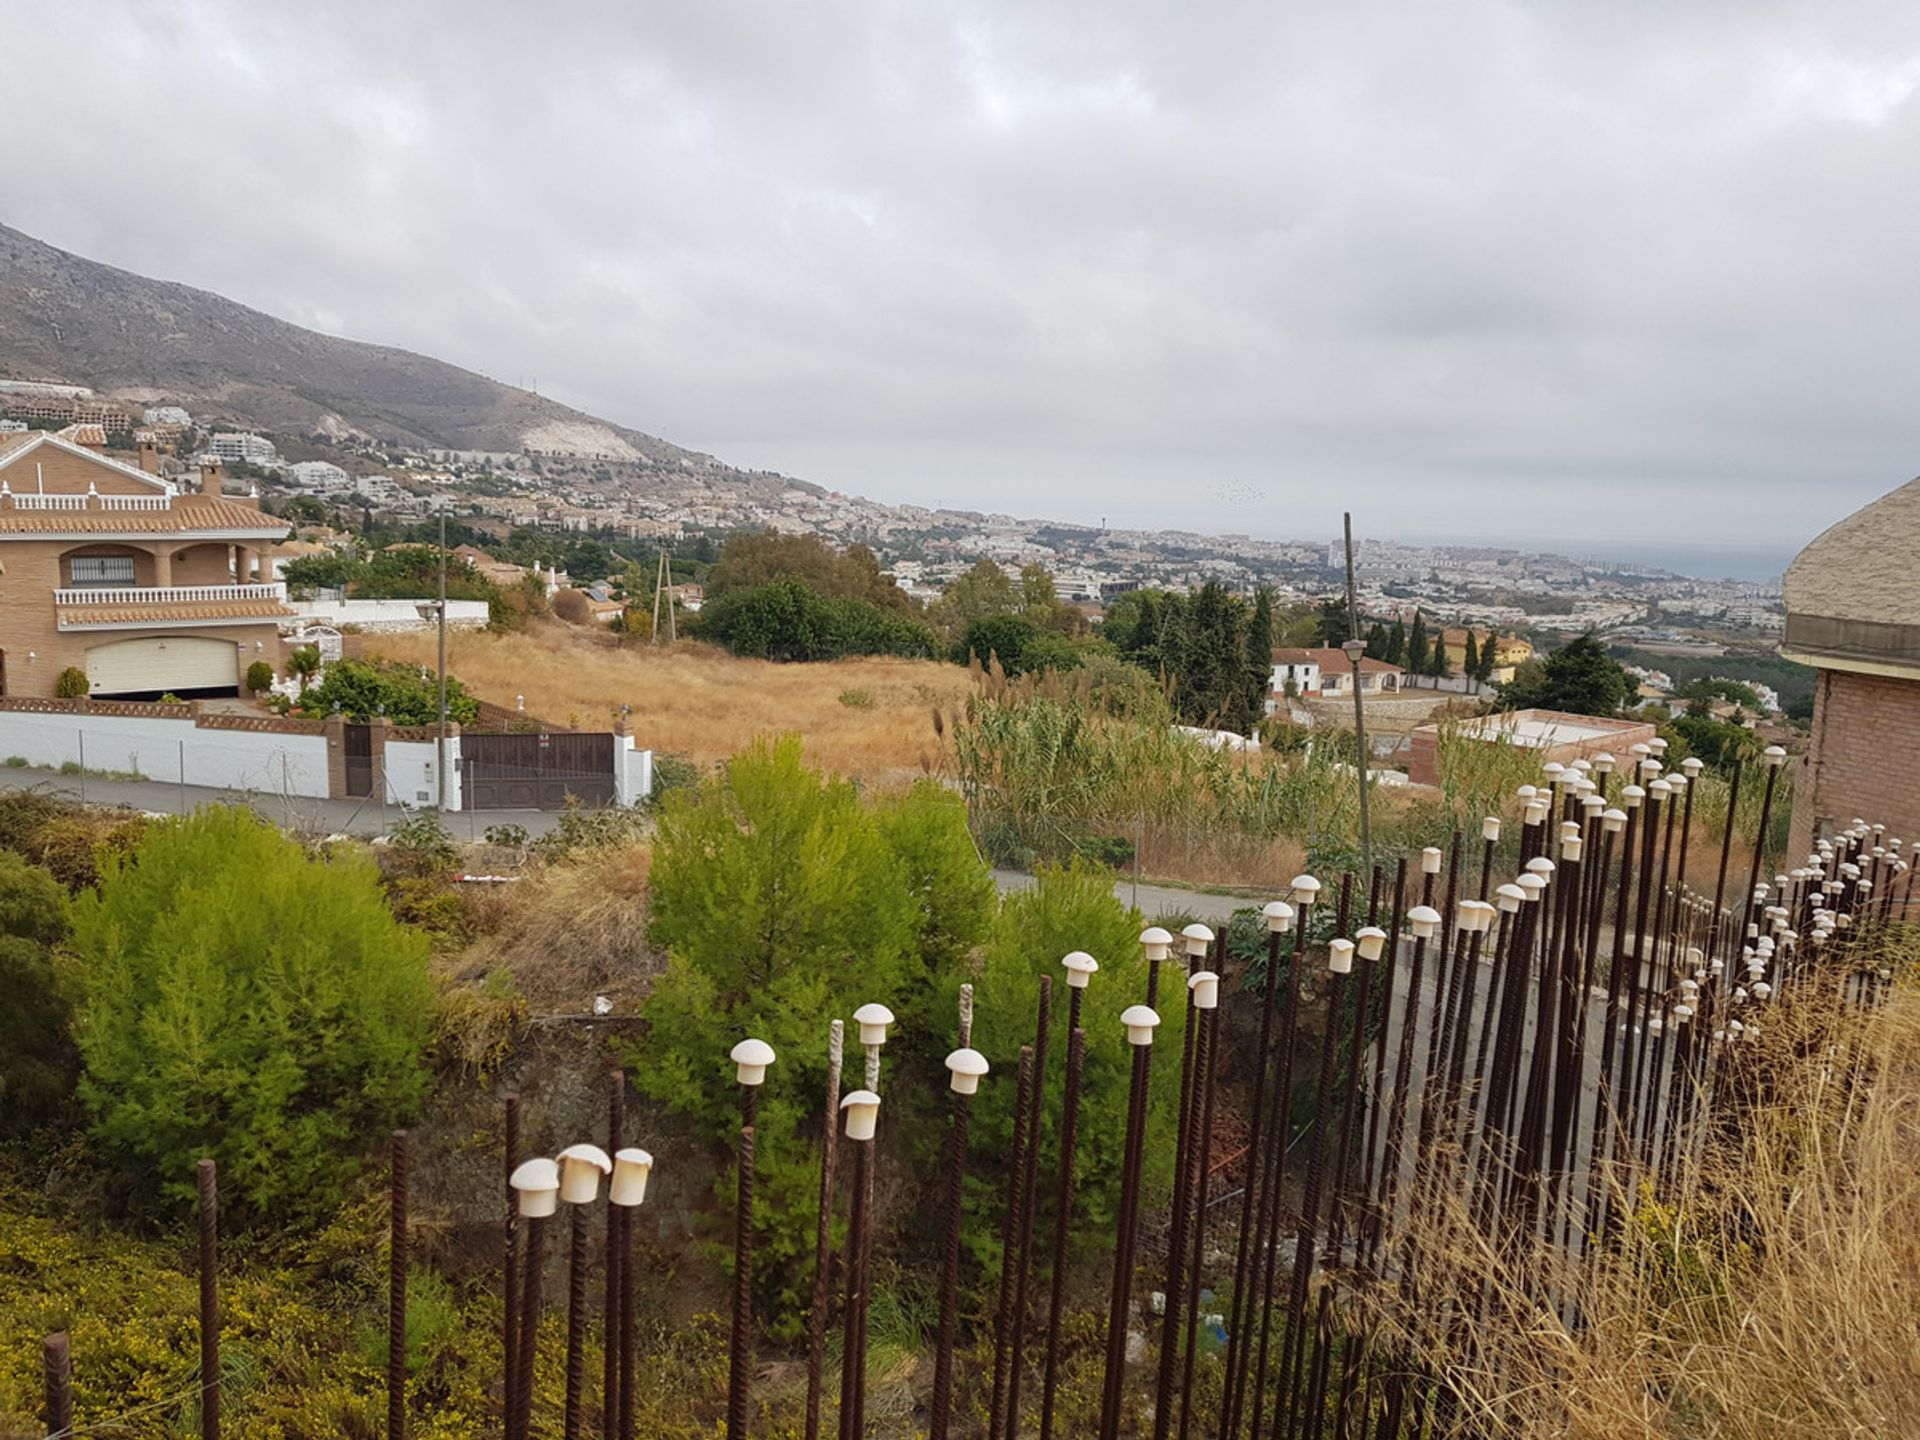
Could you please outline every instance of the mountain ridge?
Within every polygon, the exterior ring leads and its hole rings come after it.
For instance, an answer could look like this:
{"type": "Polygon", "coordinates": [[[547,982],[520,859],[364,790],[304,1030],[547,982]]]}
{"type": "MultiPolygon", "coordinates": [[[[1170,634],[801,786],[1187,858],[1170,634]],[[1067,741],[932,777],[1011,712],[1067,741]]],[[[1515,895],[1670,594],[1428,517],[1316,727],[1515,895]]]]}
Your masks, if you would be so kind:
{"type": "Polygon", "coordinates": [[[396,347],[325,335],[193,286],[154,279],[73,254],[0,223],[0,379],[57,379],[136,403],[174,402],[282,434],[348,436],[433,448],[566,454],[680,469],[738,471],[708,456],[437,359],[396,347]]]}

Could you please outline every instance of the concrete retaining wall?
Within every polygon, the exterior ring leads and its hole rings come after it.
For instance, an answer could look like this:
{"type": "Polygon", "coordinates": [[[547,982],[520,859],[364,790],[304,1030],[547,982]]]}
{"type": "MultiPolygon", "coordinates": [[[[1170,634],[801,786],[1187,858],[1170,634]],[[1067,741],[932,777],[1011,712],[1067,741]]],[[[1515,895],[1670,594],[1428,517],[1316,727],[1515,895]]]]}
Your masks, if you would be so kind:
{"type": "MultiPolygon", "coordinates": [[[[410,599],[318,599],[289,601],[289,608],[309,623],[356,626],[365,631],[403,631],[428,629],[432,622],[420,618],[417,607],[420,602],[410,599]]],[[[457,629],[484,628],[489,618],[487,602],[450,599],[447,603],[448,626],[457,629]]]]}
{"type": "Polygon", "coordinates": [[[56,768],[71,761],[89,770],[138,773],[154,780],[227,789],[316,798],[328,797],[327,743],[324,734],[294,734],[198,727],[192,719],[0,711],[0,758],[20,756],[33,765],[56,768]]]}

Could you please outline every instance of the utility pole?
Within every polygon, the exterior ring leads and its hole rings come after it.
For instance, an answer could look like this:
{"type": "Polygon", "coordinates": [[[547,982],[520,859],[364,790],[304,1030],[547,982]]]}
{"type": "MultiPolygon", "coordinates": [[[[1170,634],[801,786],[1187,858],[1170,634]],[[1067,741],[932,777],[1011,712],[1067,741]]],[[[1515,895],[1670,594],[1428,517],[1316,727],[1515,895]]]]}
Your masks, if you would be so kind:
{"type": "MultiPolygon", "coordinates": [[[[1359,620],[1355,597],[1354,555],[1350,512],[1343,513],[1349,636],[1342,647],[1351,662],[1357,745],[1360,807],[1360,832],[1363,875],[1371,875],[1373,871],[1370,841],[1369,791],[1369,753],[1364,720],[1364,709],[1361,691],[1361,660],[1366,644],[1359,636],[1359,620]]],[[[1444,644],[1444,633],[1438,642],[1444,644]]]]}
{"type": "Polygon", "coordinates": [[[671,586],[671,574],[667,550],[662,548],[657,569],[650,644],[658,645],[662,606],[664,600],[669,635],[669,639],[677,643],[677,624],[671,595],[667,593],[671,586]]]}

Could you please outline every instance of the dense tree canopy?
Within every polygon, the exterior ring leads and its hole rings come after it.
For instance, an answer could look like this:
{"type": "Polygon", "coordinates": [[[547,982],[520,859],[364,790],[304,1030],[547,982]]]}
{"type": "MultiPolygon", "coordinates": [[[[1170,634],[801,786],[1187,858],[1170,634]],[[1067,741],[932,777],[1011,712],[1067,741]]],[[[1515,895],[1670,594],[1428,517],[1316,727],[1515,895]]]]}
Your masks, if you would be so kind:
{"type": "Polygon", "coordinates": [[[223,1193],[255,1213],[307,1214],[342,1195],[358,1145],[405,1116],[424,1092],[423,1052],[432,1002],[425,936],[398,923],[386,903],[373,860],[361,852],[311,859],[295,840],[243,807],[219,807],[150,830],[132,854],[108,859],[97,891],[83,891],[73,904],[71,941],[84,989],[78,1036],[85,1072],[80,1091],[93,1115],[95,1133],[151,1193],[178,1198],[193,1193],[195,1160],[208,1155],[219,1161],[223,1193]]]}
{"type": "Polygon", "coordinates": [[[1585,715],[1607,716],[1616,715],[1635,693],[1635,684],[1623,667],[1610,658],[1591,630],[1548,654],[1543,660],[1526,662],[1517,669],[1513,680],[1499,687],[1500,703],[1514,709],[1541,708],[1585,715]]]}
{"type": "Polygon", "coordinates": [[[790,575],[750,589],[729,589],[716,598],[709,598],[698,616],[697,634],[725,646],[736,655],[780,661],[811,661],[837,659],[850,655],[889,655],[930,658],[935,648],[932,632],[920,620],[847,595],[823,595],[804,579],[790,575]]]}

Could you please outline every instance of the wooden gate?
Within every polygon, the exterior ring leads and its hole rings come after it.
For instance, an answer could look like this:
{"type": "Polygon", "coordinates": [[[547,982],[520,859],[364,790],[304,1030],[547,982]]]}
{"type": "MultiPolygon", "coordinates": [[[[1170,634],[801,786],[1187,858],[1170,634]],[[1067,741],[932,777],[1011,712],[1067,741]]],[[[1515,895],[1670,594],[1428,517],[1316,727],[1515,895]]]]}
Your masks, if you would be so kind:
{"type": "Polygon", "coordinates": [[[371,724],[348,723],[344,727],[344,780],[345,794],[350,797],[363,797],[372,795],[374,787],[371,724]]]}
{"type": "Polygon", "coordinates": [[[588,807],[616,804],[614,736],[610,733],[542,732],[527,734],[480,734],[464,731],[460,741],[463,806],[473,810],[528,809],[555,810],[564,808],[569,800],[588,807]]]}

